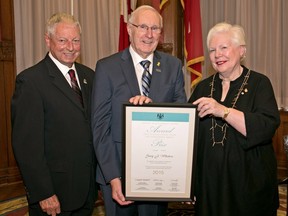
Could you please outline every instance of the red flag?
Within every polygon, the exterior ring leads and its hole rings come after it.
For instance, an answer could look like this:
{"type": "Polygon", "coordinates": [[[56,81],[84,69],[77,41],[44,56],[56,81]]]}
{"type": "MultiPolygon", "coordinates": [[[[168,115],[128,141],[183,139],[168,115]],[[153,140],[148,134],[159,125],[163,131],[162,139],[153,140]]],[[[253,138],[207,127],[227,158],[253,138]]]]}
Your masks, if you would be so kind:
{"type": "Polygon", "coordinates": [[[191,73],[191,88],[194,88],[197,83],[202,79],[202,63],[204,60],[203,48],[202,37],[201,16],[200,7],[200,0],[181,0],[182,5],[184,10],[184,25],[185,30],[184,34],[185,40],[184,39],[185,53],[187,70],[191,73]]]}
{"type": "Polygon", "coordinates": [[[119,36],[119,41],[118,50],[120,51],[128,47],[129,45],[129,36],[127,31],[127,27],[128,17],[131,13],[132,12],[131,5],[131,1],[129,0],[120,0],[120,19],[119,36]]]}

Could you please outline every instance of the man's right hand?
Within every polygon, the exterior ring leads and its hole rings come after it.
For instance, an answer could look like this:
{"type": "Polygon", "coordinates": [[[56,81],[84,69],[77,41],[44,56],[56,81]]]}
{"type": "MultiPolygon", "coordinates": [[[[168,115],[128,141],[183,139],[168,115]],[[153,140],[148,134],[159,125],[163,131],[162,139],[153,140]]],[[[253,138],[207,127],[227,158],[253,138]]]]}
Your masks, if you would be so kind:
{"type": "Polygon", "coordinates": [[[150,98],[143,95],[139,95],[135,96],[129,99],[129,102],[135,105],[141,105],[145,104],[152,103],[152,99],[150,99],[150,98]]]}
{"type": "Polygon", "coordinates": [[[39,202],[41,209],[49,215],[56,216],[58,213],[59,215],[61,211],[60,207],[60,203],[56,195],[54,195],[46,199],[39,202]]]}
{"type": "Polygon", "coordinates": [[[116,201],[121,205],[128,205],[134,202],[132,201],[126,201],[124,196],[122,192],[122,189],[121,182],[120,178],[114,178],[116,179],[112,179],[110,182],[111,187],[112,191],[112,198],[116,201]]]}

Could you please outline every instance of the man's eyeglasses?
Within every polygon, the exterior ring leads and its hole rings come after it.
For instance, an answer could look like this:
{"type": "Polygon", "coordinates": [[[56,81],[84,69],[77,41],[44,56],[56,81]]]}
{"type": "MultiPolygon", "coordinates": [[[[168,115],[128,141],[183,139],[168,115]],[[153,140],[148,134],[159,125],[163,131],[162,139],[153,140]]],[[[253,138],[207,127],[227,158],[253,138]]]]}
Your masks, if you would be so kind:
{"type": "Polygon", "coordinates": [[[152,26],[150,27],[144,24],[138,25],[131,23],[129,23],[138,29],[140,31],[144,33],[148,32],[148,31],[150,28],[152,32],[155,33],[159,33],[161,32],[161,28],[157,26],[152,26]]]}

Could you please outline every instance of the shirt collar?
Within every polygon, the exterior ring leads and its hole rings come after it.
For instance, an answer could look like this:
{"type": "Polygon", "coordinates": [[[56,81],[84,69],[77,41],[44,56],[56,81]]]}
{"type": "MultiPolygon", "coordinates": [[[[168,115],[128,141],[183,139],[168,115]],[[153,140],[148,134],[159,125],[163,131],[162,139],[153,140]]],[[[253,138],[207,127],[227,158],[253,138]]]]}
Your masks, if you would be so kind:
{"type": "Polygon", "coordinates": [[[49,56],[54,63],[55,63],[58,68],[63,74],[65,76],[68,72],[70,69],[74,69],[72,70],[76,71],[74,62],[72,66],[73,67],[70,68],[65,65],[64,65],[57,60],[52,54],[53,53],[49,52],[49,56]]]}
{"type": "Polygon", "coordinates": [[[130,44],[129,50],[130,54],[131,54],[134,65],[135,66],[141,62],[141,61],[145,60],[149,60],[151,63],[152,66],[153,60],[154,53],[150,54],[146,59],[144,59],[137,53],[135,51],[130,44]]]}

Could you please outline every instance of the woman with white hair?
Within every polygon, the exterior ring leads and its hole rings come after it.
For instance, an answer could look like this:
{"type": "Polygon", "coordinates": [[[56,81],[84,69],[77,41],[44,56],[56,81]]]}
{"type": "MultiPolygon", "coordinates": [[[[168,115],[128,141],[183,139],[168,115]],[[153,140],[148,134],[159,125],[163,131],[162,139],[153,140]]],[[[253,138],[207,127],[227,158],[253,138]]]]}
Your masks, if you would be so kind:
{"type": "Polygon", "coordinates": [[[197,153],[197,169],[195,190],[196,198],[196,214],[203,216],[253,216],[257,215],[276,216],[279,203],[277,179],[277,163],[272,143],[272,138],[280,123],[280,117],[272,86],[268,78],[262,74],[251,70],[242,65],[241,62],[246,53],[245,33],[241,26],[224,23],[219,23],[210,30],[207,37],[207,44],[211,63],[216,73],[198,84],[188,101],[197,106],[200,118],[197,153]]]}

